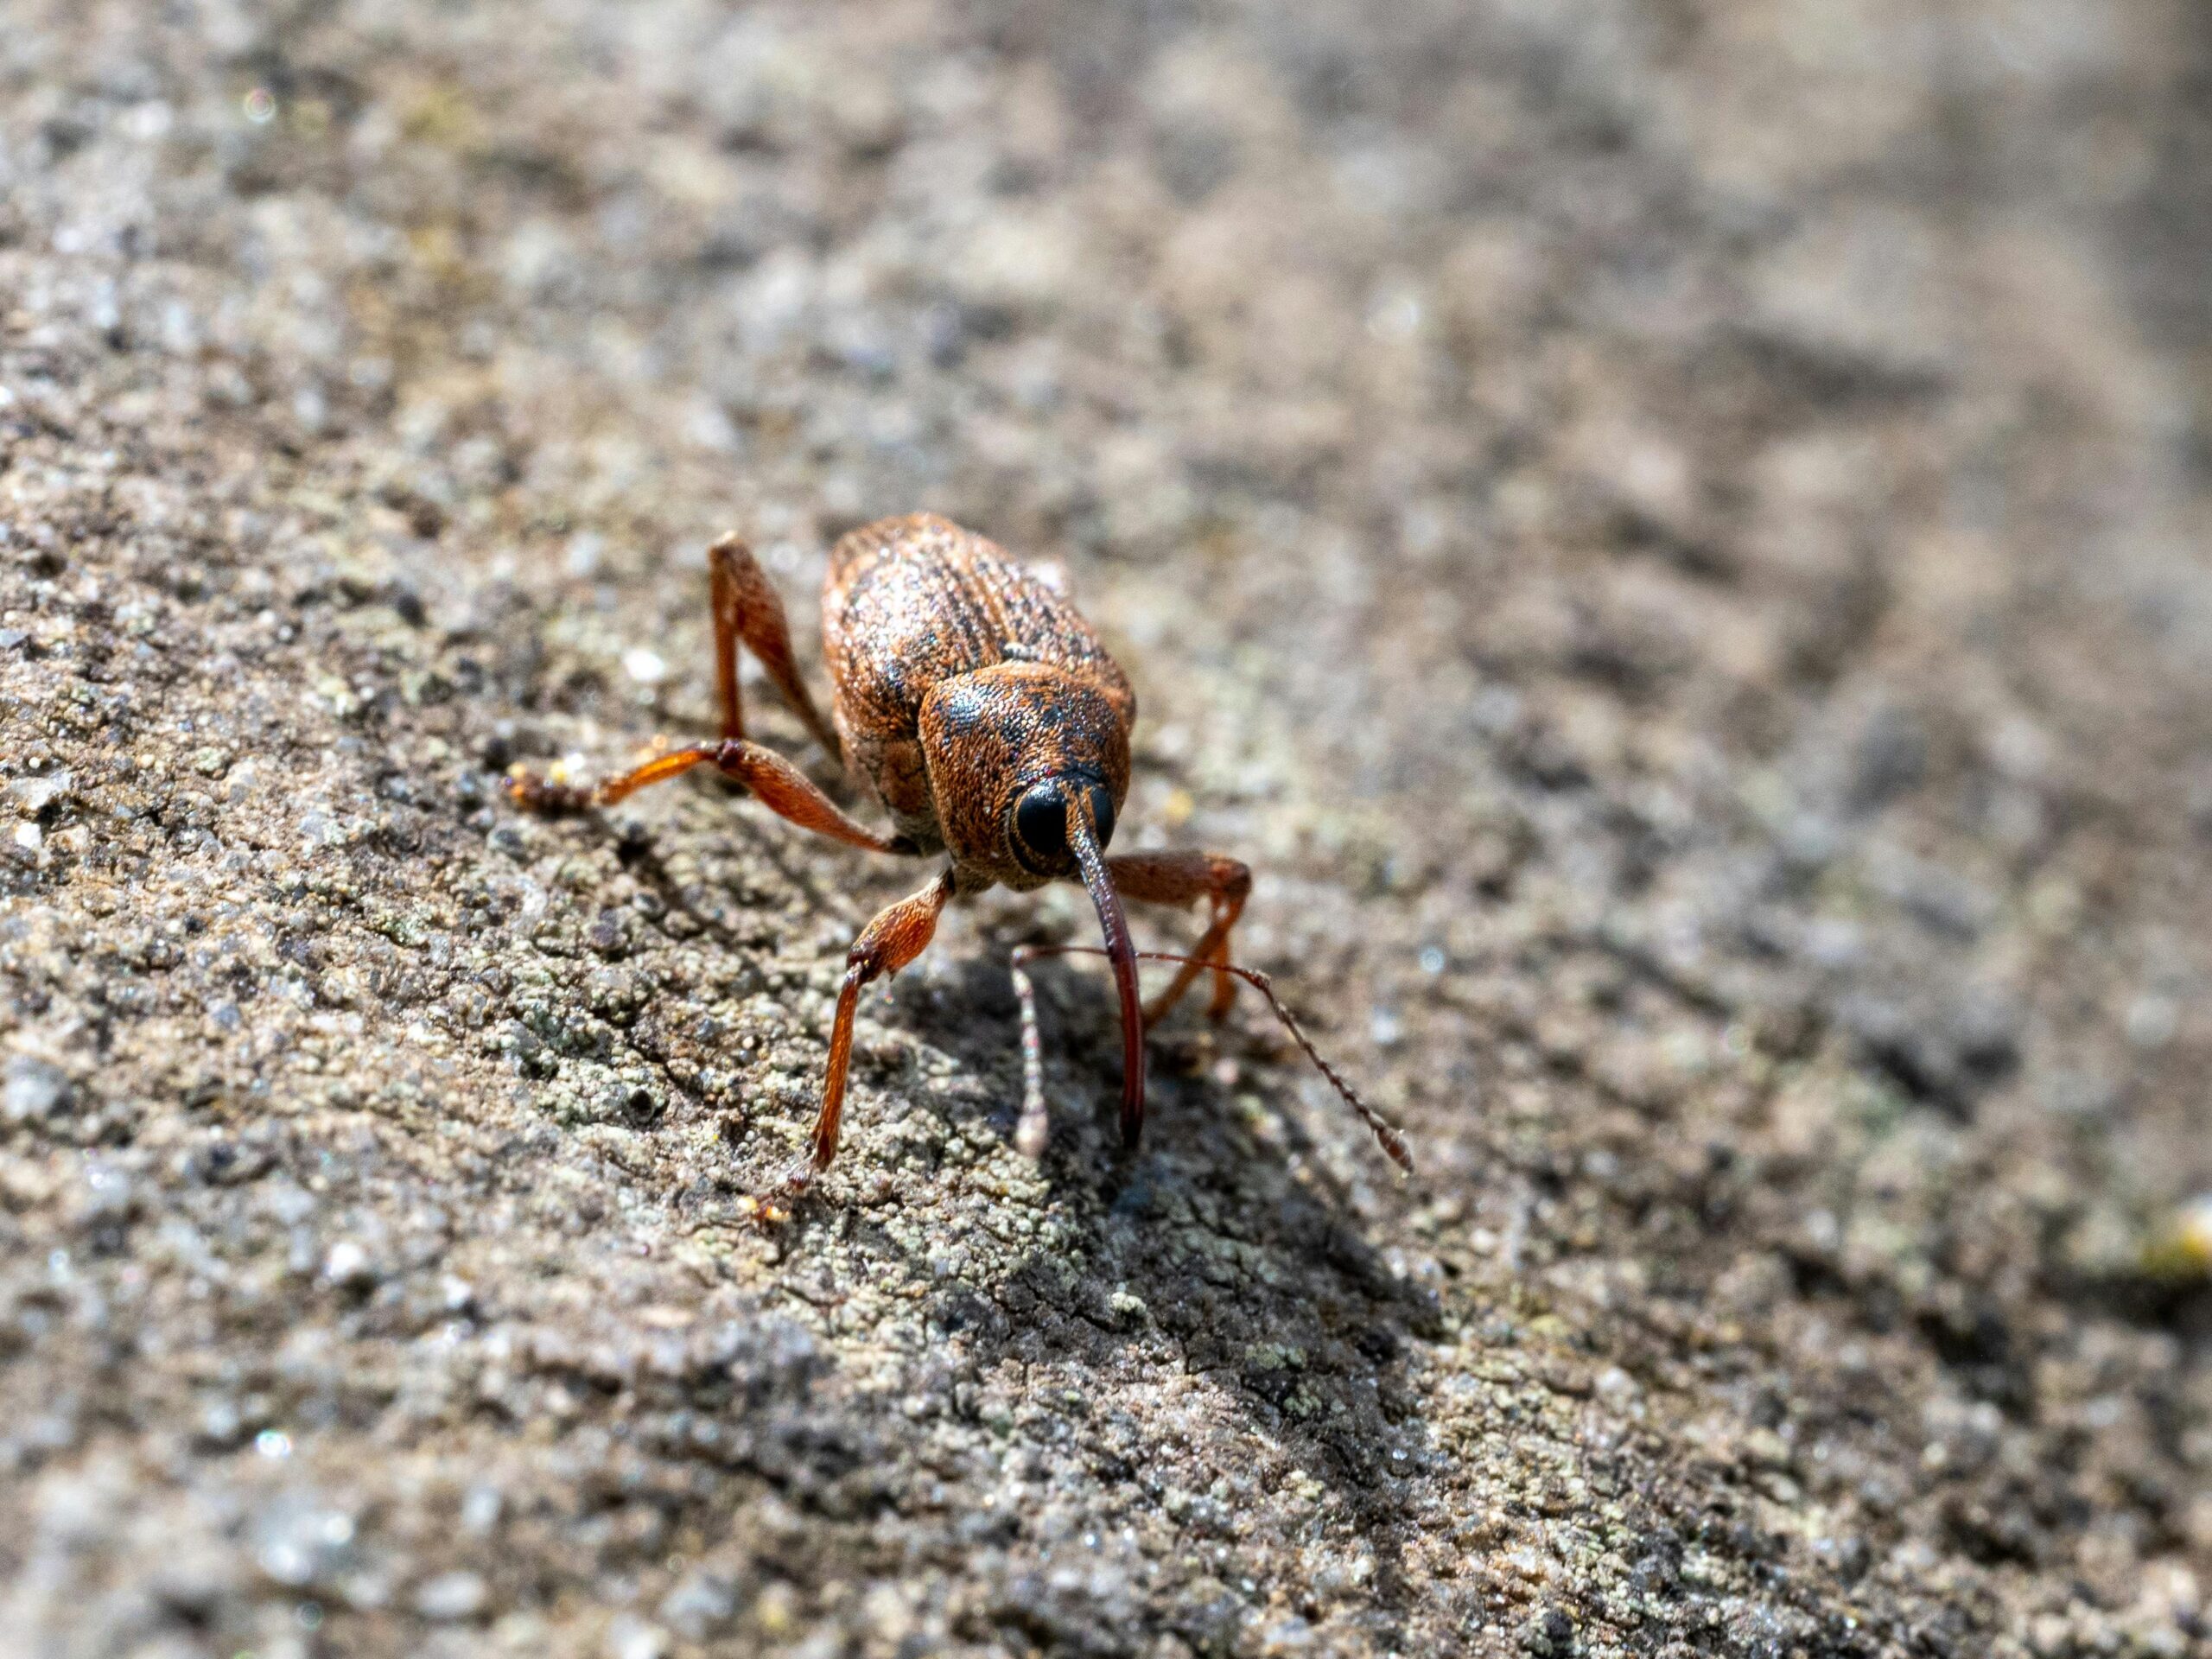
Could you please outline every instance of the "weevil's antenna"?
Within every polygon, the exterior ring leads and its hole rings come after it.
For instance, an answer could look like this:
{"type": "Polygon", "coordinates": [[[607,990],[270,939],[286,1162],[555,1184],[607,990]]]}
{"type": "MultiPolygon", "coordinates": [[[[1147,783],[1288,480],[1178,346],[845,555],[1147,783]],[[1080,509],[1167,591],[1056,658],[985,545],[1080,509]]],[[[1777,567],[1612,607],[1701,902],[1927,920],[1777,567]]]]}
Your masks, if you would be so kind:
{"type": "Polygon", "coordinates": [[[1132,1151],[1138,1146],[1144,1121],[1146,1098],[1144,1027],[1134,948],[1122,906],[1096,842],[1089,791],[1071,789],[1062,793],[1066,805],[1068,842],[1077,858],[1084,883],[1098,913],[1104,940],[1103,954],[1111,963],[1118,995],[1124,1047],[1124,1073],[1120,1126],[1124,1148],[1132,1151]]]}
{"type": "MultiPolygon", "coordinates": [[[[1172,952],[1146,950],[1130,952],[1132,958],[1200,966],[1230,973],[1258,990],[1298,1046],[1373,1135],[1383,1152],[1408,1176],[1415,1173],[1410,1153],[1400,1130],[1364,1100],[1319,1052],[1275,992],[1268,976],[1255,969],[1172,952]]],[[[1039,957],[1073,954],[1109,955],[1096,947],[1066,944],[1017,947],[1013,954],[1014,969],[1022,1007],[1025,1074],[1025,1098],[1021,1122],[1021,1150],[1033,1157],[1043,1151],[1045,1128],[1041,1058],[1035,1027],[1034,1001],[1025,969],[1027,963],[1039,957]]]]}

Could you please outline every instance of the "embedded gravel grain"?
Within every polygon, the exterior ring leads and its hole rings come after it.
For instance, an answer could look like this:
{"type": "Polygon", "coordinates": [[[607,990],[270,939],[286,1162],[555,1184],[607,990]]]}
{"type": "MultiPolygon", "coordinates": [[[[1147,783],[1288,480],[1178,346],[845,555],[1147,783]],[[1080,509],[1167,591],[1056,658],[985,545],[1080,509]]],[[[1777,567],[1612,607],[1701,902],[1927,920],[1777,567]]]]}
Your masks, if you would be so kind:
{"type": "MultiPolygon", "coordinates": [[[[2143,1265],[2161,1216],[2209,1188],[2212,754],[2212,24],[2188,0],[1019,4],[12,0],[0,46],[0,1652],[29,1659],[766,1654],[2174,1656],[2205,1652],[2212,1558],[2212,1306],[2143,1265]],[[1122,842],[1232,851],[1259,873],[1241,944],[1412,1140],[1421,1173],[1402,1182],[1255,1005],[1161,1030],[1143,1154],[1117,1160],[1112,1000],[1080,961],[1040,969],[1054,1136],[1040,1165],[1010,1144],[1021,1077],[1007,950],[1093,927],[1075,889],[961,906],[924,961],[864,1004],[844,1154],[785,1225],[748,1205],[804,1140],[846,944],[917,872],[808,842],[713,779],[688,779],[597,818],[532,820],[497,789],[515,759],[616,766],[652,735],[711,727],[703,548],[741,528],[786,586],[807,655],[825,547],[853,524],[925,507],[1058,567],[1132,675],[1144,713],[1122,842]]],[[[763,733],[823,773],[796,721],[757,696],[763,733]]]]}

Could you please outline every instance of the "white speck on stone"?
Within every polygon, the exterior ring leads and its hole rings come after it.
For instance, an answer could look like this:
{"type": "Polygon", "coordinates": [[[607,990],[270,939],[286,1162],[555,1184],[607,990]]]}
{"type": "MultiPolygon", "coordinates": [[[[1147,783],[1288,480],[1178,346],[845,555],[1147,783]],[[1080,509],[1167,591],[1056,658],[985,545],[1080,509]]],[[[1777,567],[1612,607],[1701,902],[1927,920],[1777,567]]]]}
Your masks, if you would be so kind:
{"type": "Polygon", "coordinates": [[[260,1202],[270,1216],[285,1227],[296,1226],[313,1214],[318,1205],[314,1195],[296,1183],[278,1177],[268,1184],[261,1194],[260,1202]]]}
{"type": "Polygon", "coordinates": [[[2172,998],[2153,993],[2139,996],[2129,1005],[2125,1016],[2125,1027],[2128,1040],[2137,1047],[2151,1050],[2161,1048],[2172,1039],[2179,1022],[2179,1007],[2172,998]]]}
{"type": "Polygon", "coordinates": [[[695,1571],[677,1586],[661,1603],[658,1616],[689,1641],[701,1641],[734,1614],[737,1604],[735,1587],[728,1579],[710,1572],[695,1571]]]}
{"type": "Polygon", "coordinates": [[[17,847],[34,853],[40,851],[43,842],[43,832],[35,823],[26,822],[17,824],[13,832],[13,841],[17,847]]]}
{"type": "Polygon", "coordinates": [[[474,1535],[486,1535],[496,1528],[503,1513],[504,1499],[496,1487],[480,1484],[470,1488],[464,1498],[461,1513],[461,1522],[464,1530],[474,1535]]]}
{"type": "Polygon", "coordinates": [[[104,1163],[89,1164],[85,1172],[87,1197],[86,1210],[89,1216],[99,1217],[116,1217],[129,1214],[135,1192],[130,1178],[123,1171],[104,1163]]]}
{"type": "Polygon", "coordinates": [[[1423,319],[1423,307],[1420,295],[1400,288],[1377,296],[1369,308],[1364,322],[1370,334],[1379,340],[1401,340],[1411,338],[1421,327],[1423,319]]]}
{"type": "Polygon", "coordinates": [[[270,1579],[281,1585],[296,1587],[309,1583],[314,1575],[314,1559],[309,1551],[295,1540],[277,1539],[264,1544],[257,1558],[262,1570],[270,1579]]]}
{"type": "Polygon", "coordinates": [[[16,1056],[8,1063],[4,1085],[0,1087],[0,1115],[13,1123],[48,1118],[61,1105],[68,1087],[65,1074],[49,1063],[28,1056],[16,1056]]]}
{"type": "Polygon", "coordinates": [[[1595,1380],[1595,1386],[1599,1393],[1611,1400],[1634,1400],[1641,1391],[1633,1376],[1620,1367],[1612,1366],[1601,1372],[1595,1380]]]}
{"type": "Polygon", "coordinates": [[[702,397],[693,401],[685,416],[684,429],[690,440],[698,446],[721,454],[735,454],[743,448],[742,435],[721,407],[712,400],[702,397]]]}
{"type": "Polygon", "coordinates": [[[1817,966],[1830,968],[1846,966],[1856,959],[1864,947],[1860,929],[1850,921],[1828,918],[1815,918],[1806,930],[1803,944],[1805,955],[1817,966]]]}
{"type": "Polygon", "coordinates": [[[236,1443],[241,1427],[241,1414],[235,1402],[219,1397],[208,1404],[200,1415],[200,1433],[203,1439],[216,1446],[226,1446],[236,1443]]]}
{"type": "Polygon", "coordinates": [[[664,1659],[670,1649],[669,1637],[658,1627],[645,1623],[632,1614],[620,1614],[609,1624],[605,1647],[609,1659],[664,1659]]]}
{"type": "Polygon", "coordinates": [[[366,1249],[356,1241],[341,1240],[332,1246],[326,1256],[322,1269],[323,1277],[334,1286],[356,1288],[372,1284],[378,1275],[366,1249]]]}
{"type": "Polygon", "coordinates": [[[23,777],[14,780],[6,786],[6,796],[23,814],[35,816],[69,790],[73,775],[66,769],[55,772],[23,777]]]}
{"type": "Polygon", "coordinates": [[[571,537],[566,550],[564,563],[567,573],[573,580],[588,580],[598,574],[605,545],[605,538],[595,531],[581,531],[571,537]]]}
{"type": "Polygon", "coordinates": [[[453,1622],[469,1618],[482,1610],[487,1599],[487,1589],[480,1573],[460,1569],[435,1576],[419,1586],[415,1596],[415,1609],[425,1618],[438,1622],[453,1622]]]}
{"type": "Polygon", "coordinates": [[[257,1562],[264,1574],[277,1584],[295,1588],[327,1579],[341,1570],[355,1531],[353,1518],[343,1511],[326,1507],[314,1493],[296,1491],[280,1495],[258,1515],[253,1526],[257,1562]]]}
{"type": "Polygon", "coordinates": [[[652,686],[659,684],[668,677],[669,665],[661,655],[650,647],[634,647],[625,653],[622,661],[625,671],[632,679],[642,685],[652,686]]]}

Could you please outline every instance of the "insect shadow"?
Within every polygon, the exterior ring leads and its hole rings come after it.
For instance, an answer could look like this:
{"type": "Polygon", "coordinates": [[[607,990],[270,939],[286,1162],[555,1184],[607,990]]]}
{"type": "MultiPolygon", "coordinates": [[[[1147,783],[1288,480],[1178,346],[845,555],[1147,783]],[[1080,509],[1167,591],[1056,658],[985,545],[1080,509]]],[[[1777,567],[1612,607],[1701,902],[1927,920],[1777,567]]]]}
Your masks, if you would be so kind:
{"type": "MultiPolygon", "coordinates": [[[[1194,1064],[1204,1022],[1170,1020],[1154,1042],[1154,1135],[1134,1159],[1123,1159],[1111,1116],[1118,1033],[1095,976],[1054,962],[1035,970],[1046,1016],[1046,1080],[1057,1111],[1043,1165],[1055,1211],[1074,1233],[1025,1256],[984,1294],[963,1286],[938,1294],[930,1318],[988,1371],[1005,1360],[1109,1380],[1153,1369],[1211,1378],[1258,1428],[1328,1491],[1374,1557],[1374,1580],[1362,1590],[1386,1613],[1398,1602],[1414,1482],[1429,1461],[1430,1438],[1406,1370],[1408,1340],[1441,1334],[1433,1296],[1395,1274],[1362,1235],[1354,1198],[1333,1176],[1294,1104],[1262,1132],[1239,1094],[1283,1103],[1298,1086],[1304,1064],[1294,1052],[1246,1068],[1247,1084],[1229,1085],[1194,1064]]],[[[1002,944],[988,944],[927,986],[894,992],[897,1023],[990,1081],[992,1122],[1011,1140],[1020,1093],[1019,1016],[1002,944]]],[[[1187,1510],[1186,1526],[1229,1536],[1229,1507],[1203,1497],[1187,1510]]],[[[1217,1039],[1232,1053],[1253,1046],[1249,1001],[1217,1039]]],[[[1118,1452],[1100,1467],[1106,1479],[1140,1479],[1143,1470],[1118,1452]]],[[[1100,1426],[1109,1441],[1146,1431],[1134,1423],[1100,1426]]],[[[1346,1117],[1359,1156],[1373,1156],[1363,1130],[1346,1117]]]]}

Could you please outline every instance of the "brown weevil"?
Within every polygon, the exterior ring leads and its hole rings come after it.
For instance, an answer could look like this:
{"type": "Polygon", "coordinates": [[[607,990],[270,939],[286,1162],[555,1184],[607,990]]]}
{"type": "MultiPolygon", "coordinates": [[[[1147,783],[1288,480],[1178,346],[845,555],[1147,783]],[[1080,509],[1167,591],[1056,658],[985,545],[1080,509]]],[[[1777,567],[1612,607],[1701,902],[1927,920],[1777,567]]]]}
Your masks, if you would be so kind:
{"type": "MultiPolygon", "coordinates": [[[[910,964],[927,945],[947,901],[998,884],[1025,892],[1059,879],[1080,880],[1096,906],[1118,993],[1124,1052],[1121,1125],[1125,1148],[1137,1146],[1145,1110],[1144,1033],[1205,972],[1213,974],[1212,1016],[1225,1015],[1239,980],[1255,986],[1402,1168],[1412,1168],[1403,1141],[1314,1052],[1262,976],[1230,963],[1230,938],[1251,888],[1248,867],[1232,858],[1186,851],[1106,855],[1128,787],[1135,700],[1127,678],[1080,614],[992,543],[931,514],[874,522],[842,536],[831,550],[823,594],[822,640],[834,688],[833,721],[823,720],[796,667],[783,605],[744,541],[728,536],[709,550],[721,739],[672,749],[590,787],[514,767],[508,789],[518,803],[548,810],[603,806],[704,764],[740,782],[771,810],[808,830],[866,849],[904,855],[948,855],[950,866],[920,891],[881,910],[853,944],[836,1011],[811,1154],[789,1178],[795,1192],[832,1161],[838,1142],[858,995],[868,983],[910,964]],[[810,734],[878,797],[894,828],[883,835],[851,817],[784,757],[747,738],[738,671],[740,643],[751,649],[810,734]],[[1122,909],[1122,899],[1173,906],[1209,902],[1210,924],[1188,955],[1135,950],[1122,909]],[[1139,1001],[1138,956],[1179,963],[1176,977],[1147,1006],[1139,1001]]],[[[1034,1156],[1045,1141],[1041,1068],[1026,961],[1048,950],[1018,950],[1014,968],[1022,1007],[1026,1089],[1017,1144],[1034,1156]]]]}

